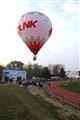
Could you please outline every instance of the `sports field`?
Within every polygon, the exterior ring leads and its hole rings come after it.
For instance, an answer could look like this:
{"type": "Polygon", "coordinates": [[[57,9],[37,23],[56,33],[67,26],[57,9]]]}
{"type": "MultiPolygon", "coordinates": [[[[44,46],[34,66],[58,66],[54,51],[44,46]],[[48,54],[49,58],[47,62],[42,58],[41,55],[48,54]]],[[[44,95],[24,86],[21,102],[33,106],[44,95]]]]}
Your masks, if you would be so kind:
{"type": "Polygon", "coordinates": [[[53,83],[52,81],[50,85],[45,85],[45,90],[46,90],[52,95],[57,97],[61,100],[63,100],[63,101],[68,103],[76,107],[79,107],[80,109],[80,92],[79,94],[80,90],[80,86],[79,88],[80,85],[79,82],[75,81],[77,82],[73,81],[68,82],[70,81],[53,81],[53,83]]]}
{"type": "Polygon", "coordinates": [[[62,84],[59,86],[67,90],[74,91],[72,92],[80,93],[80,82],[71,82],[68,84],[62,84]]]}
{"type": "MultiPolygon", "coordinates": [[[[78,116],[77,116],[79,112],[75,108],[75,115],[74,112],[70,112],[74,110],[72,109],[73,110],[68,109],[68,106],[66,110],[66,106],[62,105],[64,106],[60,105],[63,107],[61,107],[56,104],[56,105],[51,103],[48,97],[47,100],[48,100],[47,102],[44,98],[43,100],[44,97],[42,97],[38,94],[40,94],[40,89],[36,87],[35,88],[35,89],[32,88],[32,90],[33,90],[38,89],[37,93],[38,91],[39,93],[35,95],[31,94],[31,92],[27,90],[29,89],[27,88],[23,88],[19,86],[11,84],[0,84],[0,120],[67,120],[65,119],[69,120],[73,120],[72,118],[74,118],[74,120],[75,120],[80,120],[80,117],[78,116]]],[[[42,96],[44,96],[44,95],[41,91],[42,96]]],[[[55,103],[56,103],[54,99],[53,101],[55,103]]],[[[30,89],[31,91],[31,88],[30,89]]]]}

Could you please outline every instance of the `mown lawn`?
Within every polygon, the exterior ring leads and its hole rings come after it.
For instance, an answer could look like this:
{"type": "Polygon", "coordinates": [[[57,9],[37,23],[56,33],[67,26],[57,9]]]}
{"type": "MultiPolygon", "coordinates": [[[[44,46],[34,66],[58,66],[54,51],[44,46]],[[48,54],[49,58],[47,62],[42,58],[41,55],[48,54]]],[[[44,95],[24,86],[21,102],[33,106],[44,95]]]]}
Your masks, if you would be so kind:
{"type": "Polygon", "coordinates": [[[74,82],[67,84],[68,85],[62,84],[59,86],[63,88],[64,88],[64,89],[72,91],[78,93],[80,93],[80,82],[74,82]]]}
{"type": "Polygon", "coordinates": [[[59,118],[57,113],[56,112],[57,108],[51,104],[45,101],[41,98],[38,96],[31,95],[27,90],[18,86],[9,84],[0,84],[0,120],[60,120],[60,118],[59,118]]]}

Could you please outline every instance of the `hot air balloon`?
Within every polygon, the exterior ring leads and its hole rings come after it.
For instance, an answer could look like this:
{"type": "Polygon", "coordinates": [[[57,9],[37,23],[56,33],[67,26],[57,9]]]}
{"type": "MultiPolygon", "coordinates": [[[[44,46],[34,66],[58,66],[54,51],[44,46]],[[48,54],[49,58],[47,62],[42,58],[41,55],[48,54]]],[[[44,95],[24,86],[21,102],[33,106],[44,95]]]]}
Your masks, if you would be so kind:
{"type": "Polygon", "coordinates": [[[20,18],[20,19],[18,23],[18,28],[17,26],[18,32],[18,33],[20,37],[24,42],[26,45],[34,55],[33,60],[36,60],[36,56],[39,51],[48,39],[50,36],[52,32],[52,25],[50,19],[44,14],[40,12],[29,12],[25,14],[20,18]]]}

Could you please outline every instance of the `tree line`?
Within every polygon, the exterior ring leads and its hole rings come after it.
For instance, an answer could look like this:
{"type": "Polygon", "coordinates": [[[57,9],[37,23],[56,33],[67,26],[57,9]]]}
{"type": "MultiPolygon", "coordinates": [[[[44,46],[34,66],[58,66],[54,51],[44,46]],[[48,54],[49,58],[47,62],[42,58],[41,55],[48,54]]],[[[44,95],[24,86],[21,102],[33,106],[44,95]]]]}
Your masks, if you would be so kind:
{"type": "Polygon", "coordinates": [[[39,78],[43,78],[50,79],[52,75],[53,76],[58,76],[62,78],[65,78],[66,77],[65,72],[65,66],[61,64],[52,64],[54,65],[50,64],[47,66],[43,66],[38,64],[34,64],[28,63],[30,64],[26,65],[20,61],[12,61],[5,66],[6,67],[0,66],[0,80],[2,76],[2,72],[3,68],[13,69],[22,70],[26,70],[27,74],[27,78],[30,79],[34,78],[32,77],[39,78]]]}
{"type": "Polygon", "coordinates": [[[64,65],[60,64],[52,64],[54,65],[50,64],[47,66],[43,66],[38,64],[34,64],[28,63],[30,64],[26,65],[20,61],[12,61],[5,66],[5,67],[1,65],[0,66],[0,81],[2,78],[2,72],[4,68],[10,69],[14,69],[17,70],[15,69],[20,70],[26,70],[27,74],[27,78],[30,79],[34,78],[32,77],[39,78],[43,78],[50,79],[52,75],[53,76],[60,76],[61,78],[65,78],[66,74],[65,76],[65,69],[64,65]]]}

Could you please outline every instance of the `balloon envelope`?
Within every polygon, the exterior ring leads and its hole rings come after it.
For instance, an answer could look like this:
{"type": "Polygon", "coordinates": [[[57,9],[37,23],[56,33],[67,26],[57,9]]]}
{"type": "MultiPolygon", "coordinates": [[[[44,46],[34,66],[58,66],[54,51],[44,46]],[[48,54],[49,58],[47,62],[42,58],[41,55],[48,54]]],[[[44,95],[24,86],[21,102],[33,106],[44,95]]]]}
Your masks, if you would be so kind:
{"type": "Polygon", "coordinates": [[[50,20],[47,16],[42,13],[38,12],[29,12],[25,14],[20,18],[17,29],[18,29],[18,33],[21,38],[25,43],[30,50],[35,56],[41,48],[43,46],[50,36],[52,32],[52,25],[50,20]]]}

